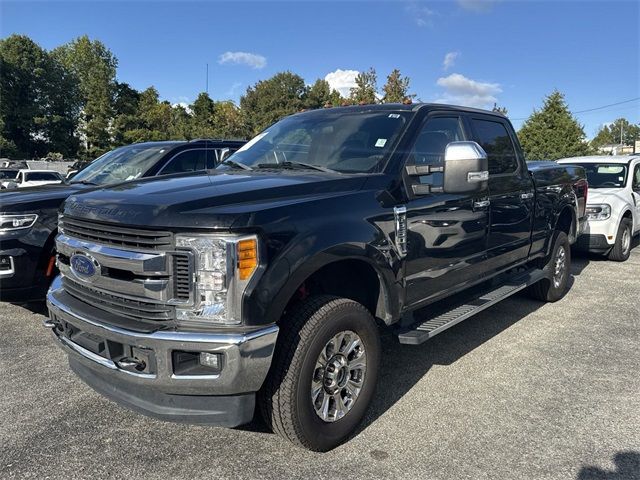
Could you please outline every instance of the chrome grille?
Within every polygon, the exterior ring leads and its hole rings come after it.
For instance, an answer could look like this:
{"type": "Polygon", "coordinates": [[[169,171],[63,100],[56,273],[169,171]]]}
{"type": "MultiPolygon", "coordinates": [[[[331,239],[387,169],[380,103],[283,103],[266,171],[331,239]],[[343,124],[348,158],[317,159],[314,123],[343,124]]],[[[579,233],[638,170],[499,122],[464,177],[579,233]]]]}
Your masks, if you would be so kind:
{"type": "Polygon", "coordinates": [[[175,299],[184,300],[189,300],[190,296],[190,283],[191,279],[190,270],[190,257],[185,254],[173,254],[173,274],[174,296],[175,299]]]}
{"type": "Polygon", "coordinates": [[[131,228],[105,222],[95,221],[90,221],[67,216],[61,218],[60,225],[66,235],[83,240],[106,245],[111,245],[119,247],[167,251],[172,249],[172,233],[163,231],[146,230],[138,228],[131,228]]]}
{"type": "Polygon", "coordinates": [[[162,322],[166,322],[172,320],[174,316],[173,307],[165,304],[154,303],[126,298],[116,294],[111,294],[91,288],[73,281],[68,277],[63,277],[62,280],[65,291],[79,300],[103,310],[132,319],[141,321],[162,322]]]}

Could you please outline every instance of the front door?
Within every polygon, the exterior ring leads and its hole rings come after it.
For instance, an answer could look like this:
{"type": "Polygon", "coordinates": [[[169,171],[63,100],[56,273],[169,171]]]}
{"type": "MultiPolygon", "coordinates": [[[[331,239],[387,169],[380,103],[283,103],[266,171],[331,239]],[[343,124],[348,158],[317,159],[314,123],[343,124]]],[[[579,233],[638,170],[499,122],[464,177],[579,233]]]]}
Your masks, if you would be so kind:
{"type": "MultiPolygon", "coordinates": [[[[407,250],[405,261],[406,296],[404,305],[411,307],[440,296],[452,289],[474,281],[482,275],[487,241],[488,211],[486,199],[477,198],[476,194],[458,194],[431,193],[415,197],[406,204],[407,250]]],[[[448,143],[468,139],[465,134],[462,119],[450,113],[435,113],[427,117],[408,155],[406,165],[439,167],[443,165],[445,150],[448,143]]],[[[420,183],[442,188],[442,173],[433,173],[418,178],[420,183]]]]}

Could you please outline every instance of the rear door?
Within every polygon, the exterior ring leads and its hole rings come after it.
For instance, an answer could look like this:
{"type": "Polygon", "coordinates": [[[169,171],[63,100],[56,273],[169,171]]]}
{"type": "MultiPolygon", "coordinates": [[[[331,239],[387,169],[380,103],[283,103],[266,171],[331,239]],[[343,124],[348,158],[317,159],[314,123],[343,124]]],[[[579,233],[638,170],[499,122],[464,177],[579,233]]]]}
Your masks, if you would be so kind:
{"type": "Polygon", "coordinates": [[[490,271],[501,270],[515,265],[528,257],[530,246],[530,238],[535,197],[533,182],[512,129],[507,120],[497,116],[471,114],[469,119],[475,141],[481,145],[488,155],[489,165],[489,228],[487,253],[488,257],[487,266],[490,271]]]}
{"type": "MultiPolygon", "coordinates": [[[[414,306],[426,300],[432,300],[443,295],[450,290],[475,281],[483,275],[487,235],[488,210],[485,198],[477,198],[475,194],[456,194],[434,193],[415,195],[409,192],[411,199],[406,203],[407,251],[405,262],[406,296],[405,301],[406,306],[414,306]]],[[[456,113],[448,112],[430,114],[423,123],[407,156],[406,165],[442,167],[444,160],[445,149],[448,143],[467,139],[463,118],[456,113]]],[[[418,184],[411,187],[442,187],[442,172],[417,177],[418,184]]]]}

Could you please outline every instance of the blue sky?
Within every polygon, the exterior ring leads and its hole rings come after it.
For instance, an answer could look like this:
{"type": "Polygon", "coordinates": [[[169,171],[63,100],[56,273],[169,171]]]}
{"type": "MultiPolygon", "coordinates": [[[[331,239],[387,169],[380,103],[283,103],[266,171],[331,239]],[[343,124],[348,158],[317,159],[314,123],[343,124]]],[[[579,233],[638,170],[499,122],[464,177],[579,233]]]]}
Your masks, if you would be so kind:
{"type": "MultiPolygon", "coordinates": [[[[581,111],[640,97],[640,1],[532,1],[522,0],[378,1],[198,2],[176,1],[45,2],[0,0],[0,31],[2,38],[14,33],[26,34],[48,50],[85,33],[105,43],[119,59],[118,78],[140,90],[154,84],[163,98],[175,103],[192,101],[205,87],[206,64],[209,63],[209,92],[213,98],[237,100],[249,85],[288,69],[303,76],[308,83],[327,76],[334,86],[347,88],[356,71],[375,67],[380,88],[391,69],[398,68],[411,78],[411,90],[423,101],[443,101],[490,108],[494,101],[507,108],[517,128],[555,87],[565,94],[571,110],[581,111]]],[[[599,126],[622,116],[637,124],[640,120],[640,101],[635,101],[576,115],[591,138],[599,126]]]]}

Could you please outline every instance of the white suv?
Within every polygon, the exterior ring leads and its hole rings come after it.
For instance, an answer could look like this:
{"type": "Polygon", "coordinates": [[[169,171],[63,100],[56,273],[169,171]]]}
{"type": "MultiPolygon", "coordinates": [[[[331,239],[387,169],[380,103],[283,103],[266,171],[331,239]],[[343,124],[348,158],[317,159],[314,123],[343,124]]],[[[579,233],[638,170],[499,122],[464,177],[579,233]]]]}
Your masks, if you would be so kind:
{"type": "Polygon", "coordinates": [[[640,155],[632,156],[600,156],[578,157],[559,160],[557,163],[577,165],[585,169],[589,186],[587,205],[588,221],[584,233],[578,238],[577,247],[589,251],[608,254],[608,258],[615,261],[624,261],[628,259],[631,249],[633,236],[640,231],[640,155]]]}

